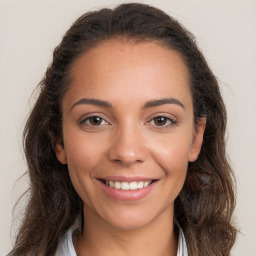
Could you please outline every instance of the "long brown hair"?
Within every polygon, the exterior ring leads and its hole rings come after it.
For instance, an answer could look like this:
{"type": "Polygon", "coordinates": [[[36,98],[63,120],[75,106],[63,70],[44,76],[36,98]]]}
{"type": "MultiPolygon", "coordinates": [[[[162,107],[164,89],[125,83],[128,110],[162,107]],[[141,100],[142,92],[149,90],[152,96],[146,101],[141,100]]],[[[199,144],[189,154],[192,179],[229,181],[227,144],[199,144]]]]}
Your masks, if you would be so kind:
{"type": "Polygon", "coordinates": [[[175,202],[175,217],[185,234],[189,256],[223,256],[229,255],[236,236],[236,229],[232,226],[231,219],[235,203],[233,183],[234,179],[232,171],[226,157],[225,146],[226,112],[217,81],[208,66],[206,61],[196,45],[193,35],[174,19],[160,10],[150,6],[141,4],[123,4],[113,9],[102,9],[98,11],[86,13],[77,20],[66,33],[61,43],[56,48],[53,54],[53,60],[39,86],[40,94],[27,122],[24,131],[24,148],[27,161],[30,180],[29,199],[24,218],[17,237],[15,246],[11,254],[15,256],[26,255],[49,256],[54,255],[59,239],[69,228],[80,221],[82,213],[82,203],[71,183],[66,165],[62,165],[55,157],[54,146],[57,140],[62,140],[62,114],[61,103],[70,81],[69,73],[72,65],[76,59],[86,51],[108,39],[119,38],[136,42],[142,42],[146,40],[156,41],[165,47],[176,50],[182,55],[190,73],[190,85],[193,101],[195,125],[202,116],[207,116],[207,123],[201,152],[197,161],[189,164],[187,177],[183,188],[175,202]]]}

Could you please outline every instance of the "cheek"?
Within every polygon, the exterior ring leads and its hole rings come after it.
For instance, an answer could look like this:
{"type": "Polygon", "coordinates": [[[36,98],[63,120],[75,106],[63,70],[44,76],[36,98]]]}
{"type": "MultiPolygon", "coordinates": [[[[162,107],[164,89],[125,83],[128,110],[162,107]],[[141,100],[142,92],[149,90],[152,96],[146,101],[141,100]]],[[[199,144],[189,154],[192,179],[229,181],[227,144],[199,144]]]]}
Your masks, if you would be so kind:
{"type": "Polygon", "coordinates": [[[188,165],[188,160],[190,145],[190,140],[184,136],[178,139],[177,136],[168,136],[168,139],[166,136],[165,140],[158,140],[157,147],[152,145],[151,150],[151,155],[153,159],[154,164],[158,164],[156,168],[160,167],[162,180],[161,181],[161,197],[159,197],[156,203],[156,207],[169,206],[173,207],[175,199],[176,199],[182,189],[186,178],[188,165]]]}
{"type": "Polygon", "coordinates": [[[191,145],[190,137],[182,136],[183,137],[174,136],[170,136],[170,137],[160,141],[160,143],[158,139],[158,147],[152,147],[152,156],[154,160],[161,168],[163,170],[166,182],[170,183],[170,185],[178,190],[181,190],[186,177],[188,164],[189,160],[189,153],[191,145]]]}
{"type": "Polygon", "coordinates": [[[67,159],[67,163],[70,177],[73,185],[80,197],[84,198],[86,191],[92,189],[91,178],[94,171],[97,167],[104,157],[104,144],[94,136],[85,136],[84,132],[80,132],[66,131],[65,136],[64,145],[67,159]]]}
{"type": "Polygon", "coordinates": [[[183,136],[179,136],[175,135],[167,136],[166,137],[159,140],[155,144],[153,140],[151,146],[152,154],[154,156],[155,156],[157,162],[161,163],[162,166],[166,168],[163,169],[169,169],[168,166],[172,166],[173,167],[173,171],[177,169],[182,168],[184,165],[187,166],[189,159],[189,154],[191,146],[191,140],[190,136],[187,136],[183,134],[183,136]]]}
{"type": "Polygon", "coordinates": [[[97,163],[104,153],[104,144],[101,139],[96,136],[89,136],[81,130],[71,129],[66,131],[64,135],[64,143],[67,160],[69,168],[74,170],[78,172],[81,171],[86,172],[93,168],[97,163]]]}

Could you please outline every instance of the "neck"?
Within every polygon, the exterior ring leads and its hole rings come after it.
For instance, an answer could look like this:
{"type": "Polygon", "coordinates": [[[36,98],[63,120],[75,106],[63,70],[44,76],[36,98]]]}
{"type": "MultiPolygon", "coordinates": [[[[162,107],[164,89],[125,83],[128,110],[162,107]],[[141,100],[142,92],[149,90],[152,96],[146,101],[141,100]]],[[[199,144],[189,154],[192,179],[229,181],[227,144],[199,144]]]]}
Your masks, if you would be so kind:
{"type": "Polygon", "coordinates": [[[174,227],[173,214],[171,210],[163,212],[160,216],[147,225],[139,228],[131,229],[121,229],[110,225],[98,216],[86,209],[86,214],[83,232],[75,244],[77,254],[80,256],[92,255],[103,256],[117,255],[122,256],[134,256],[138,255],[142,256],[146,255],[163,256],[175,256],[177,252],[177,240],[175,236],[174,227]]]}

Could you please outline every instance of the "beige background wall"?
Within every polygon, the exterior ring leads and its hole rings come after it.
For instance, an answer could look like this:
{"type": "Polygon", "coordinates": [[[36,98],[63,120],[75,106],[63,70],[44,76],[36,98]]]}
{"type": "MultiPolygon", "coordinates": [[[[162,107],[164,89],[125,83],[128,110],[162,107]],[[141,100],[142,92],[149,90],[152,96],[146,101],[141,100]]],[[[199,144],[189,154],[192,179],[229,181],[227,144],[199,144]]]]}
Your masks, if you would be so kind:
{"type": "MultiPolygon", "coordinates": [[[[255,129],[256,125],[256,0],[152,0],[142,2],[151,4],[161,8],[178,19],[196,35],[199,44],[209,63],[220,82],[222,92],[227,106],[229,118],[228,122],[228,150],[237,178],[238,191],[235,215],[237,224],[241,231],[233,251],[232,255],[237,256],[243,255],[250,256],[256,255],[256,198],[255,194],[256,170],[254,165],[256,141],[255,129]]],[[[51,59],[51,55],[54,48],[59,42],[63,34],[75,19],[85,11],[120,3],[125,1],[105,0],[97,0],[91,1],[77,0],[0,0],[0,206],[0,255],[5,255],[10,249],[18,222],[17,218],[12,224],[12,209],[18,197],[27,188],[26,177],[16,181],[26,169],[22,152],[21,134],[27,114],[33,103],[33,98],[30,97],[36,85],[43,75],[51,59]]]]}

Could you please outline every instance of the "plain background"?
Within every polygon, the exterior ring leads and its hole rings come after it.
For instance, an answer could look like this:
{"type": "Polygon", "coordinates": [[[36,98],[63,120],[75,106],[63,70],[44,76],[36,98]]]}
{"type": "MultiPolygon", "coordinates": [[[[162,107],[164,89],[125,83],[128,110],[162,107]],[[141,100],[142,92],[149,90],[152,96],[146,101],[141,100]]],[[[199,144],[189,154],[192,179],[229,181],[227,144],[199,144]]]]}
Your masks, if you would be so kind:
{"type": "MultiPolygon", "coordinates": [[[[256,123],[256,0],[152,0],[139,2],[151,4],[165,11],[176,18],[196,36],[199,46],[202,50],[210,66],[220,82],[221,90],[227,107],[228,117],[227,149],[237,178],[237,206],[235,212],[235,221],[241,232],[232,251],[232,255],[237,256],[243,255],[250,256],[256,256],[256,206],[255,191],[256,171],[254,166],[256,141],[255,129],[256,123]]],[[[95,10],[101,7],[112,7],[126,1],[102,0],[87,1],[83,0],[0,0],[0,176],[0,255],[5,255],[11,248],[19,221],[19,214],[15,215],[15,221],[12,221],[12,209],[18,198],[27,188],[27,177],[17,179],[27,170],[22,150],[22,132],[26,118],[33,104],[35,97],[31,97],[33,91],[41,79],[47,67],[51,60],[52,52],[61,39],[64,33],[76,18],[88,10],[95,10]]]]}

